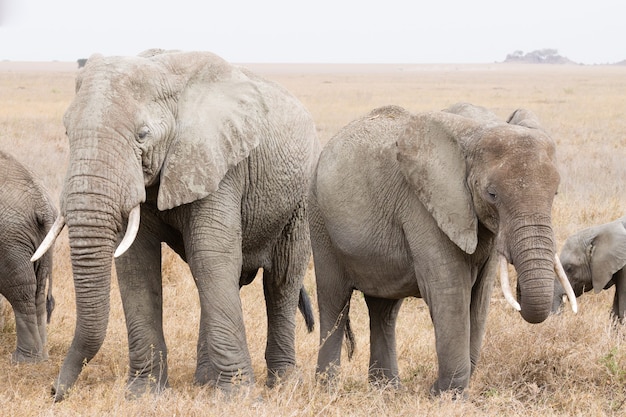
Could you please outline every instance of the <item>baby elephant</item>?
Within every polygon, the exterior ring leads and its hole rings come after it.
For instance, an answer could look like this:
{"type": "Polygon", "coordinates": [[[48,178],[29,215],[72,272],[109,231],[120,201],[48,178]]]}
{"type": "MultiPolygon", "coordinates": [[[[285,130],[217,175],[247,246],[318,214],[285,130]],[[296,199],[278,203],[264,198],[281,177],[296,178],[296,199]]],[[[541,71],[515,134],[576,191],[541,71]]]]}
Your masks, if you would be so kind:
{"type": "Polygon", "coordinates": [[[47,359],[46,342],[47,336],[46,327],[54,306],[54,301],[51,291],[52,251],[33,263],[29,260],[53,224],[57,214],[54,204],[43,187],[30,171],[12,157],[0,151],[0,293],[11,303],[15,316],[17,339],[17,347],[12,356],[12,362],[38,362],[47,359]],[[46,294],[46,284],[48,280],[48,289],[46,294]]]}
{"type": "MultiPolygon", "coordinates": [[[[615,293],[611,317],[623,321],[626,311],[626,272],[624,268],[626,264],[626,215],[612,222],[583,229],[567,239],[560,254],[560,259],[576,296],[593,289],[596,294],[615,285],[615,293]]],[[[559,282],[555,282],[553,306],[552,312],[558,312],[562,303],[564,291],[559,282]]]]}

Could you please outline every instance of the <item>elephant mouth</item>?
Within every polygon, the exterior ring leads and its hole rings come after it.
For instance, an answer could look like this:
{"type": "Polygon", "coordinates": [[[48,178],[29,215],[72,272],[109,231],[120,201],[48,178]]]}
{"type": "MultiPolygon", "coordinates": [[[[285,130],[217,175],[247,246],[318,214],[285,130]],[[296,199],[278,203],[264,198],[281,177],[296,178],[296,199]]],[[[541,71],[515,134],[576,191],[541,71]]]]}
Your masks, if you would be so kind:
{"type": "MultiPolygon", "coordinates": [[[[117,248],[114,255],[116,258],[122,255],[132,244],[137,235],[140,221],[140,206],[136,205],[129,214],[127,228],[124,237],[117,248]]],[[[41,258],[52,246],[65,225],[65,216],[59,215],[48,233],[31,258],[31,262],[34,262],[41,258]]]]}
{"type": "MultiPolygon", "coordinates": [[[[498,262],[498,274],[500,279],[501,287],[505,300],[517,311],[521,311],[521,307],[519,303],[513,295],[511,290],[508,269],[509,263],[504,255],[500,254],[498,262]]],[[[573,312],[576,313],[578,309],[577,304],[576,297],[559,259],[558,255],[555,255],[554,260],[554,269],[557,277],[562,286],[569,301],[573,312]]]]}

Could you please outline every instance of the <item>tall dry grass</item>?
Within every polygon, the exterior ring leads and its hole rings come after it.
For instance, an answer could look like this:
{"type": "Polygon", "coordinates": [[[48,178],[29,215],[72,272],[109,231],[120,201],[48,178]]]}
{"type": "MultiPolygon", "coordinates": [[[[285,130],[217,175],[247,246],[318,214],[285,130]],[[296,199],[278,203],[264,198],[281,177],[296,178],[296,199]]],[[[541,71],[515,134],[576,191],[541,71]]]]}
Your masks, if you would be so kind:
{"type": "MultiPolygon", "coordinates": [[[[54,292],[58,303],[49,328],[50,361],[33,365],[11,365],[9,359],[15,344],[15,328],[11,310],[4,311],[5,324],[0,333],[0,408],[2,415],[57,416],[175,416],[253,415],[258,416],[463,415],[541,416],[546,415],[623,415],[626,411],[626,331],[608,322],[613,290],[580,298],[580,313],[567,312],[538,325],[527,324],[504,303],[499,290],[495,289],[480,363],[470,382],[469,400],[453,402],[448,398],[429,399],[428,388],[437,376],[433,332],[427,308],[420,299],[406,299],[396,329],[403,390],[373,389],[366,382],[369,337],[367,312],[361,296],[355,293],[351,315],[357,339],[357,351],[351,363],[344,359],[338,391],[329,392],[315,383],[314,374],[319,334],[307,334],[302,320],[298,317],[297,350],[299,365],[297,375],[275,390],[265,390],[264,346],[266,321],[260,279],[241,290],[248,337],[257,382],[248,396],[227,400],[213,390],[192,385],[199,312],[196,290],[186,265],[165,248],[164,273],[164,307],[166,339],[169,347],[170,389],[162,396],[129,401],[123,398],[128,365],[126,332],[119,295],[114,279],[108,335],[100,352],[85,368],[68,400],[54,405],[48,393],[72,338],[75,320],[74,296],[66,232],[55,247],[54,292]]],[[[517,107],[526,107],[534,111],[557,142],[562,182],[554,205],[553,221],[559,247],[570,233],[590,225],[610,221],[624,214],[626,167],[626,68],[599,66],[522,66],[495,64],[487,65],[291,66],[251,65],[253,69],[286,86],[301,99],[315,117],[323,143],[347,122],[380,105],[399,104],[414,112],[441,109],[459,100],[487,106],[504,118],[517,107]]],[[[62,184],[68,156],[62,116],[73,95],[74,65],[64,64],[23,66],[0,62],[0,148],[10,152],[42,177],[56,199],[62,184]]],[[[314,275],[311,268],[305,282],[316,306],[314,275]]]]}

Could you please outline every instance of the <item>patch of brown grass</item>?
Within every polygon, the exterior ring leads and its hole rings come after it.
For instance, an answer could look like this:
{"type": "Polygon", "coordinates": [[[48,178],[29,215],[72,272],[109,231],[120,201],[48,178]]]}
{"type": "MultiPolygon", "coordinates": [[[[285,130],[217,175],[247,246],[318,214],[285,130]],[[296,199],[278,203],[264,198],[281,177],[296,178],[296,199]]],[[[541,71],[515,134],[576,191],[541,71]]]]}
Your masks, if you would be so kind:
{"type": "MultiPolygon", "coordinates": [[[[352,362],[344,358],[337,391],[329,391],[314,380],[318,333],[307,334],[303,321],[298,317],[297,337],[298,371],[278,389],[266,390],[264,354],[266,320],[260,279],[241,290],[249,345],[257,382],[246,396],[229,401],[213,390],[192,385],[199,314],[197,293],[186,265],[165,248],[164,265],[164,321],[168,346],[171,389],[158,398],[148,397],[133,401],[123,399],[128,368],[126,331],[115,279],[111,293],[110,323],[104,346],[83,372],[68,400],[53,405],[48,393],[72,338],[75,320],[74,295],[66,232],[62,233],[55,250],[54,289],[57,305],[49,330],[50,361],[34,365],[10,365],[9,359],[16,342],[11,309],[4,310],[5,324],[0,331],[0,371],[5,378],[0,388],[0,409],[4,415],[61,416],[123,416],[170,415],[201,416],[242,415],[268,416],[437,415],[498,415],[517,416],[572,415],[620,415],[626,412],[626,330],[608,323],[613,291],[581,297],[579,314],[566,312],[538,325],[527,324],[505,304],[498,288],[494,292],[481,361],[470,383],[469,400],[455,402],[447,398],[430,399],[427,392],[437,373],[433,331],[427,308],[421,300],[407,299],[400,313],[397,332],[399,360],[403,390],[373,389],[366,382],[369,349],[368,316],[362,296],[355,293],[351,315],[358,346],[352,362]]],[[[496,65],[288,66],[250,65],[254,69],[286,86],[304,102],[315,118],[322,141],[326,142],[340,127],[377,106],[396,103],[416,112],[441,109],[461,100],[492,108],[503,118],[519,106],[533,110],[557,142],[562,182],[552,214],[559,247],[568,235],[583,227],[612,220],[624,214],[626,196],[624,192],[626,129],[623,102],[626,91],[626,75],[621,67],[496,65]]],[[[59,196],[67,162],[67,145],[61,118],[74,93],[74,66],[62,70],[10,68],[0,64],[0,148],[10,152],[41,176],[55,198],[59,196]]],[[[314,275],[311,267],[305,281],[316,307],[314,275]]]]}

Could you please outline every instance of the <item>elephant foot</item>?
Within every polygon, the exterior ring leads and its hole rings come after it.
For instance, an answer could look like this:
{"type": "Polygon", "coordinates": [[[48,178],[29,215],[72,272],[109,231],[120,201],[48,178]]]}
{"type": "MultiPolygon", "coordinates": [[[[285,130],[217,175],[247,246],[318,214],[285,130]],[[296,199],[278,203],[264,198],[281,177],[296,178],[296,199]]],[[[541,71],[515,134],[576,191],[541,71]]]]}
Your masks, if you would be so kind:
{"type": "Polygon", "coordinates": [[[460,400],[468,400],[468,395],[467,390],[463,388],[450,388],[449,386],[445,389],[441,389],[438,381],[431,386],[430,391],[430,396],[434,398],[434,397],[438,397],[446,395],[450,395],[451,400],[455,401],[460,400]]]}
{"type": "Polygon", "coordinates": [[[26,354],[18,350],[17,350],[12,353],[11,358],[11,364],[26,363],[39,363],[48,360],[48,356],[47,352],[39,354],[26,354]]]}
{"type": "Polygon", "coordinates": [[[371,386],[377,389],[386,389],[403,390],[404,388],[400,380],[399,376],[388,376],[381,373],[370,373],[368,377],[368,381],[371,386]]]}
{"type": "Polygon", "coordinates": [[[58,386],[53,385],[51,388],[50,393],[52,397],[54,402],[57,403],[63,401],[65,398],[66,392],[63,390],[59,390],[58,386]]]}
{"type": "Polygon", "coordinates": [[[161,394],[170,387],[166,377],[161,377],[159,381],[158,381],[152,376],[142,378],[132,378],[128,380],[125,396],[127,400],[132,400],[137,399],[145,395],[156,396],[161,394]]]}
{"type": "Polygon", "coordinates": [[[222,390],[222,392],[227,393],[238,390],[241,387],[247,387],[254,384],[254,377],[251,369],[247,371],[239,370],[233,373],[229,372],[218,373],[210,372],[203,367],[201,367],[196,370],[194,377],[194,384],[199,385],[204,385],[222,390]]]}
{"type": "Polygon", "coordinates": [[[215,380],[211,380],[206,382],[201,382],[194,378],[194,384],[208,387],[215,390],[217,395],[225,401],[238,401],[248,399],[254,402],[262,402],[262,396],[255,394],[256,390],[255,389],[254,381],[249,379],[237,379],[230,383],[224,383],[226,382],[219,383],[215,380]]]}
{"type": "Polygon", "coordinates": [[[294,364],[285,368],[277,369],[272,370],[268,369],[266,385],[269,388],[273,388],[278,386],[289,380],[296,378],[300,378],[301,376],[299,372],[296,372],[296,368],[294,364]]]}
{"type": "Polygon", "coordinates": [[[618,328],[626,324],[626,320],[623,315],[621,317],[613,312],[610,313],[610,319],[609,317],[610,322],[614,328],[618,328]]]}
{"type": "Polygon", "coordinates": [[[337,378],[338,371],[338,367],[334,366],[326,372],[321,372],[317,371],[315,375],[317,384],[322,388],[329,394],[336,394],[339,390],[340,386],[339,382],[339,378],[337,378]]]}

